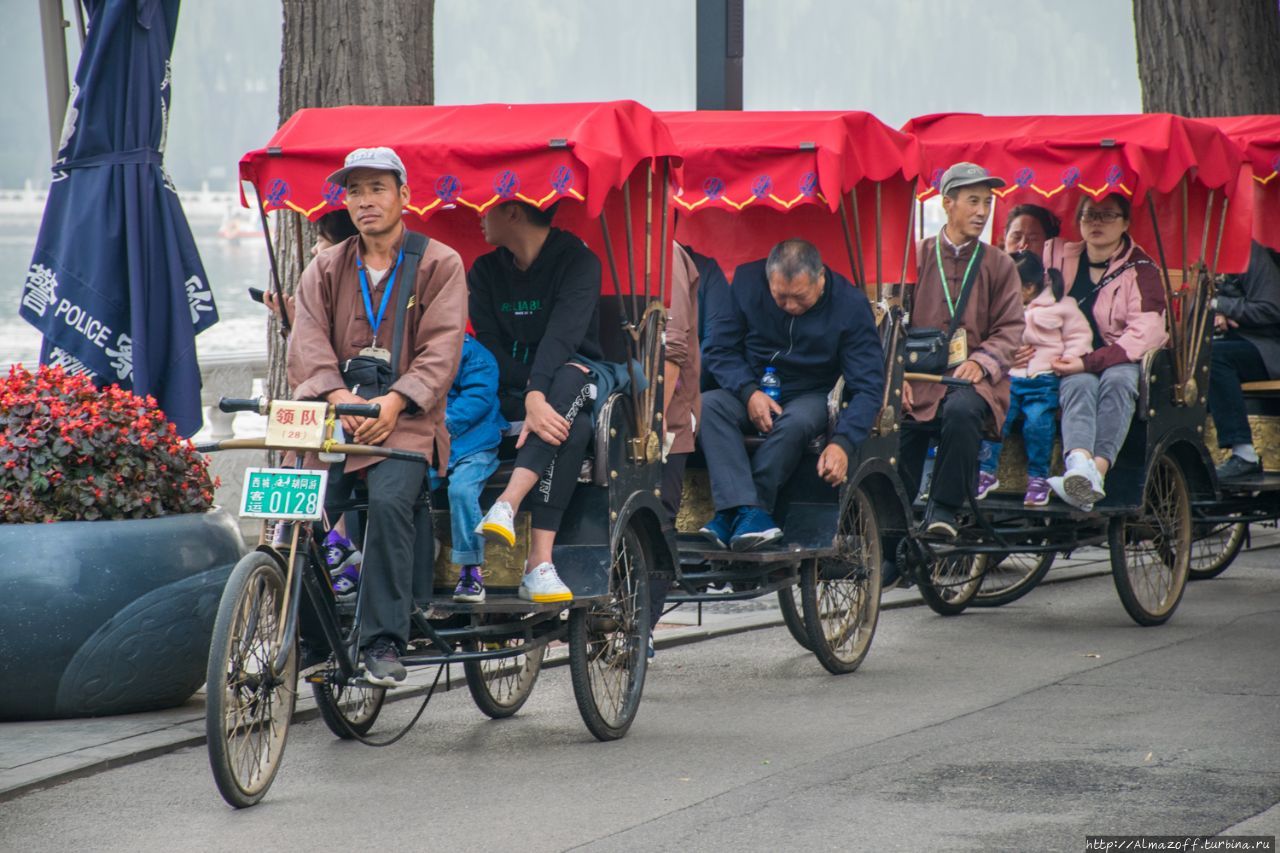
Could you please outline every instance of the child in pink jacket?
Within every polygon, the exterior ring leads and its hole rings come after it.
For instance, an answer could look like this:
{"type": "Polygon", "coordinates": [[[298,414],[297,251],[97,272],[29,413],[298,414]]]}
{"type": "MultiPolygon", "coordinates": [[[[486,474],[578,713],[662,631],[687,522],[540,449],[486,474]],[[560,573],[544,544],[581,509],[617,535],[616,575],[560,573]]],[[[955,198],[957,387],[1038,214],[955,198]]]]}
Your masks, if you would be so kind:
{"type": "MultiPolygon", "coordinates": [[[[1024,251],[1013,254],[1022,282],[1025,324],[1022,342],[1035,350],[1027,367],[1011,369],[1010,403],[1002,434],[1007,437],[1018,420],[1024,419],[1022,432],[1027,458],[1028,483],[1024,498],[1025,506],[1044,506],[1049,502],[1050,489],[1048,481],[1053,444],[1057,431],[1058,389],[1059,379],[1050,366],[1055,358],[1070,356],[1081,357],[1092,349],[1092,329],[1073,298],[1063,295],[1064,286],[1060,274],[1054,269],[1047,278],[1043,263],[1034,253],[1024,251]]],[[[981,499],[999,486],[997,472],[1002,442],[984,441],[980,454],[980,466],[976,496],[981,499]]]]}

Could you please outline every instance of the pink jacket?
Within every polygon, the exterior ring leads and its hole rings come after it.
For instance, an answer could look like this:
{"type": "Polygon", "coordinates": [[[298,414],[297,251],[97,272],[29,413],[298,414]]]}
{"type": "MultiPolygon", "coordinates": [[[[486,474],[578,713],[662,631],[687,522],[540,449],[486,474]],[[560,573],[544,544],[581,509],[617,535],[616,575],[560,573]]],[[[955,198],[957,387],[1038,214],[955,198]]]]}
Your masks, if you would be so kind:
{"type": "Polygon", "coordinates": [[[1051,363],[1054,358],[1069,356],[1084,357],[1092,348],[1093,331],[1074,299],[1066,295],[1059,301],[1054,299],[1052,291],[1048,286],[1025,307],[1023,343],[1034,347],[1035,351],[1027,368],[1011,368],[1011,376],[1026,378],[1051,372],[1051,363]]]}
{"type": "MultiPolygon", "coordinates": [[[[1122,269],[1098,294],[1094,302],[1092,315],[1106,344],[1083,357],[1085,371],[1099,373],[1116,364],[1139,362],[1147,352],[1161,348],[1168,340],[1165,318],[1167,304],[1158,266],[1147,254],[1127,237],[1121,248],[1110,260],[1104,278],[1122,269]],[[1131,261],[1135,265],[1123,269],[1131,261]]],[[[1074,281],[1085,247],[1084,242],[1064,243],[1054,241],[1045,248],[1045,266],[1061,270],[1068,293],[1074,281]]]]}

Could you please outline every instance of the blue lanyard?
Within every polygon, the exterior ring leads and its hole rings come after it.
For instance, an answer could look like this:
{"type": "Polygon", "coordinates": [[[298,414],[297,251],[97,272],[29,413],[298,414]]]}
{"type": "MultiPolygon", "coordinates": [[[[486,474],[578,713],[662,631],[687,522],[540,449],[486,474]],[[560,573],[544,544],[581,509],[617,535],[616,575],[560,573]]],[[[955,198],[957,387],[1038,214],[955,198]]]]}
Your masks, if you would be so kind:
{"type": "Polygon", "coordinates": [[[357,257],[357,264],[363,299],[369,321],[373,334],[373,343],[376,344],[378,331],[382,321],[395,281],[396,274],[404,256],[403,247],[400,252],[395,265],[390,273],[377,315],[375,320],[373,312],[369,285],[364,266],[361,260],[357,257]]]}

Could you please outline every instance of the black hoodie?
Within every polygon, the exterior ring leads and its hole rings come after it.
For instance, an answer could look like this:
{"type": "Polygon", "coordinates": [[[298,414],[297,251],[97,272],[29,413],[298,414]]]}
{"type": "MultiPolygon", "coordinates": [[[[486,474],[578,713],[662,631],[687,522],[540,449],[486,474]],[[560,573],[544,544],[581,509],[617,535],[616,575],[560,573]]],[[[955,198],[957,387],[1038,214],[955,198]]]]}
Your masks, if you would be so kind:
{"type": "Polygon", "coordinates": [[[573,234],[553,227],[538,256],[526,271],[517,269],[511,252],[504,247],[477,258],[468,275],[470,319],[477,339],[498,359],[501,389],[522,395],[529,391],[547,392],[555,370],[578,354],[597,360],[602,358],[598,329],[598,307],[601,283],[601,266],[596,256],[573,234]]]}

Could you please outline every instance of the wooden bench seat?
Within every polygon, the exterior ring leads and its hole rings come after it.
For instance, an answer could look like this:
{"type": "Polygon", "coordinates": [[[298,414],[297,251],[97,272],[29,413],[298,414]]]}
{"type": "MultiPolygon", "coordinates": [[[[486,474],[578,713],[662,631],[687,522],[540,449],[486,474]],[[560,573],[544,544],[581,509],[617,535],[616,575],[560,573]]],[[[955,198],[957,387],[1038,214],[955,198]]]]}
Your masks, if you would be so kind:
{"type": "Polygon", "coordinates": [[[1241,388],[1247,394],[1280,393],[1280,380],[1268,380],[1242,383],[1241,388]]]}

